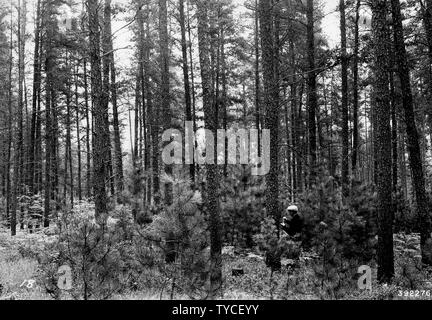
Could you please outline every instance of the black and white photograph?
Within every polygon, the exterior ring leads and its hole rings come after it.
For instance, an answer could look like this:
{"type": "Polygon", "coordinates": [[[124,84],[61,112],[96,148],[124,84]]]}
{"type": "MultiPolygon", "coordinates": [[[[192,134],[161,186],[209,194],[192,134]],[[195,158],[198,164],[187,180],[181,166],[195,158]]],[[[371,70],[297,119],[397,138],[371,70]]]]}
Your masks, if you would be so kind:
{"type": "Polygon", "coordinates": [[[244,317],[265,316],[272,300],[286,313],[292,301],[432,301],[432,0],[0,0],[0,306],[15,301],[127,301],[158,302],[159,319],[244,317]]]}

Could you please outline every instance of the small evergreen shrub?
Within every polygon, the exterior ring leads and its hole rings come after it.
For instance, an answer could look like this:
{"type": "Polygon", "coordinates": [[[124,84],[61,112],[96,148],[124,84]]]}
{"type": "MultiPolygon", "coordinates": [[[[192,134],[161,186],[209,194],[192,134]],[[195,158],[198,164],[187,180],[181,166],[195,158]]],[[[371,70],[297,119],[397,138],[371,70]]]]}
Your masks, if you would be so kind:
{"type": "Polygon", "coordinates": [[[315,260],[314,266],[317,294],[324,297],[339,298],[344,295],[347,291],[355,289],[356,281],[353,281],[357,272],[357,268],[362,265],[371,265],[375,259],[376,237],[376,224],[374,202],[375,197],[373,191],[368,186],[356,185],[353,189],[350,196],[343,201],[340,187],[334,179],[330,178],[319,182],[314,191],[304,195],[301,206],[301,211],[305,220],[305,226],[303,243],[319,255],[320,259],[315,260]]]}
{"type": "Polygon", "coordinates": [[[188,181],[178,180],[174,182],[174,195],[172,205],[163,207],[161,211],[153,217],[152,223],[141,227],[138,235],[135,240],[135,245],[137,252],[137,258],[146,269],[156,268],[162,281],[158,282],[162,291],[169,288],[172,297],[176,294],[186,294],[194,298],[203,297],[207,294],[207,283],[209,272],[209,238],[207,228],[208,224],[202,210],[202,201],[200,192],[190,190],[188,181]]]}
{"type": "Polygon", "coordinates": [[[94,208],[92,204],[85,202],[81,202],[72,209],[60,215],[58,223],[58,240],[46,247],[44,253],[40,258],[41,268],[40,276],[48,293],[57,298],[64,296],[76,299],[108,299],[115,293],[122,292],[129,284],[133,271],[130,267],[133,262],[133,250],[132,243],[124,232],[124,226],[119,225],[119,219],[108,218],[106,226],[97,225],[94,215],[94,208]],[[59,285],[59,270],[64,266],[70,267],[72,287],[68,290],[60,290],[59,285]]]}

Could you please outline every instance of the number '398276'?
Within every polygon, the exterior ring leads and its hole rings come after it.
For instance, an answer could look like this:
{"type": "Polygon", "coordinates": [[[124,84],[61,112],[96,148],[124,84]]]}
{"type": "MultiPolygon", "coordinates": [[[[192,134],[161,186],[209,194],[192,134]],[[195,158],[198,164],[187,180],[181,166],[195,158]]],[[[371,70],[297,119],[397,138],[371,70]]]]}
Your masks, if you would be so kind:
{"type": "Polygon", "coordinates": [[[432,291],[430,290],[400,290],[398,291],[398,295],[399,297],[410,298],[420,298],[429,297],[429,299],[432,295],[432,291]]]}

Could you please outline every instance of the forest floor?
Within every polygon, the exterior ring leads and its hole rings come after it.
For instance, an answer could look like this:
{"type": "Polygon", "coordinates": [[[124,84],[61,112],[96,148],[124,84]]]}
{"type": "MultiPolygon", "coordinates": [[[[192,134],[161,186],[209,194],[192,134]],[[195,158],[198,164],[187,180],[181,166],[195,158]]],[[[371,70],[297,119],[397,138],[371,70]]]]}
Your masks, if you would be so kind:
{"type": "MultiPolygon", "coordinates": [[[[407,255],[411,255],[413,259],[418,258],[418,235],[397,235],[395,238],[397,285],[384,286],[378,285],[374,279],[372,291],[362,291],[357,288],[357,277],[352,279],[352,285],[347,289],[340,291],[335,295],[325,281],[318,280],[316,276],[316,268],[312,267],[314,258],[311,253],[303,253],[299,262],[287,259],[282,259],[282,271],[272,273],[266,266],[264,257],[255,253],[242,250],[237,250],[233,247],[224,247],[223,261],[224,293],[223,299],[238,300],[261,300],[278,299],[297,300],[336,299],[410,299],[402,295],[414,290],[414,298],[432,299],[428,292],[432,293],[432,273],[428,273],[420,279],[418,270],[407,255]],[[232,270],[242,270],[243,274],[234,276],[232,270]],[[419,291],[420,296],[416,297],[415,288],[419,291]],[[409,243],[414,243],[413,247],[409,247],[409,243]],[[399,254],[402,249],[403,255],[399,254]]],[[[36,279],[40,267],[36,259],[23,249],[36,246],[42,246],[48,242],[55,241],[56,235],[52,229],[31,234],[26,231],[19,230],[16,237],[11,237],[5,228],[0,228],[0,300],[46,300],[53,299],[45,290],[43,286],[31,280],[36,279]]],[[[110,299],[123,300],[168,300],[171,296],[168,290],[128,292],[120,295],[115,295],[110,299]]],[[[180,295],[174,295],[174,299],[188,299],[191,297],[180,295]]],[[[376,278],[376,270],[373,270],[373,278],[376,278]]]]}

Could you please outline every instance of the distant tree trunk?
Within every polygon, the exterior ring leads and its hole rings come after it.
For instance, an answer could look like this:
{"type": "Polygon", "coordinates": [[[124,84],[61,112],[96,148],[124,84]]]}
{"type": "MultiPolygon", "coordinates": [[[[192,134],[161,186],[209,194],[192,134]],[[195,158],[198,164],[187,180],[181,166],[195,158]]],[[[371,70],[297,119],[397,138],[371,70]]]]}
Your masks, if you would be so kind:
{"type": "Polygon", "coordinates": [[[60,204],[59,197],[59,174],[58,170],[60,166],[59,147],[59,124],[58,119],[57,100],[57,94],[55,88],[55,84],[58,79],[56,75],[53,76],[51,99],[51,105],[52,123],[51,121],[52,129],[51,142],[52,150],[51,154],[52,158],[52,191],[52,199],[56,205],[55,209],[57,210],[60,204]]]}
{"type": "Polygon", "coordinates": [[[349,194],[349,123],[348,100],[348,68],[347,45],[346,27],[345,4],[345,0],[340,0],[339,4],[340,16],[341,45],[341,58],[342,72],[341,76],[342,80],[342,146],[342,187],[344,196],[347,197],[349,194]]]}
{"type": "Polygon", "coordinates": [[[23,119],[24,97],[24,92],[23,88],[25,73],[25,48],[26,4],[26,0],[21,4],[21,0],[19,0],[18,3],[18,98],[17,123],[17,129],[15,139],[13,180],[12,201],[11,224],[11,235],[16,236],[16,226],[17,220],[16,213],[18,209],[18,196],[22,191],[21,183],[22,179],[23,149],[23,119]]]}
{"type": "MultiPolygon", "coordinates": [[[[366,134],[365,141],[366,145],[364,165],[364,171],[367,178],[368,183],[372,183],[373,179],[372,172],[372,164],[371,159],[372,151],[372,132],[371,134],[372,129],[370,123],[369,125],[367,124],[371,122],[370,110],[372,107],[370,102],[368,100],[368,94],[365,90],[364,97],[367,104],[369,102],[369,108],[365,106],[365,114],[364,118],[366,123],[365,126],[366,134]]],[[[369,99],[372,100],[372,98],[369,99]]]]}
{"type": "Polygon", "coordinates": [[[401,124],[398,127],[398,159],[400,176],[401,186],[404,197],[404,199],[408,199],[407,173],[406,162],[406,154],[405,131],[401,124]]]}
{"type": "MultiPolygon", "coordinates": [[[[22,0],[22,8],[20,11],[22,16],[21,21],[22,25],[19,27],[21,33],[19,43],[18,45],[21,46],[19,50],[19,55],[21,55],[19,65],[19,82],[18,103],[18,133],[20,141],[18,148],[20,154],[19,158],[18,187],[18,195],[28,195],[27,182],[25,175],[28,162],[28,158],[25,152],[26,135],[25,132],[25,125],[28,121],[28,105],[26,81],[25,67],[26,65],[25,59],[26,55],[26,42],[27,12],[27,0],[22,0]]],[[[24,211],[20,206],[20,229],[24,230],[24,211]]]]}
{"type": "MultiPolygon", "coordinates": [[[[398,132],[397,109],[397,102],[395,89],[394,76],[393,66],[389,73],[390,88],[391,104],[391,115],[392,137],[392,183],[393,189],[392,187],[393,192],[397,192],[398,182],[398,132]]],[[[394,60],[394,54],[392,51],[392,65],[394,60]]]]}
{"type": "Polygon", "coordinates": [[[356,4],[356,8],[354,36],[354,44],[353,67],[353,131],[353,141],[352,164],[352,173],[354,177],[356,177],[359,158],[359,136],[360,138],[359,131],[359,90],[358,86],[359,76],[359,45],[360,47],[359,31],[360,11],[361,1],[357,0],[356,4]]]}
{"type": "MultiPolygon", "coordinates": [[[[136,138],[137,144],[137,153],[140,164],[141,167],[144,153],[143,138],[144,140],[144,133],[145,127],[144,129],[143,123],[145,122],[144,117],[144,112],[145,104],[143,100],[141,100],[136,109],[137,115],[137,140],[136,138]]],[[[141,96],[145,96],[145,92],[142,92],[141,96]]]]}
{"type": "MultiPolygon", "coordinates": [[[[161,104],[160,109],[163,113],[163,125],[165,131],[171,128],[171,118],[172,118],[170,106],[170,86],[169,51],[168,21],[167,12],[167,0],[159,0],[159,26],[160,48],[161,83],[161,97],[160,102],[161,104]]],[[[171,182],[165,182],[164,190],[165,202],[167,205],[171,205],[173,201],[173,186],[171,182]]],[[[165,165],[165,173],[170,177],[173,173],[173,165],[165,165]]]]}
{"type": "Polygon", "coordinates": [[[93,183],[95,203],[95,212],[96,220],[104,225],[107,214],[107,198],[105,184],[107,176],[107,167],[106,162],[108,158],[107,154],[109,151],[107,147],[109,139],[109,134],[106,127],[106,118],[107,110],[103,100],[102,88],[101,69],[100,44],[99,14],[98,9],[99,5],[97,0],[87,0],[88,13],[89,17],[90,60],[91,64],[91,81],[94,125],[93,136],[94,143],[93,156],[93,183]]]}
{"type": "MultiPolygon", "coordinates": [[[[179,0],[180,27],[181,31],[181,37],[182,59],[184,86],[185,104],[186,108],[185,112],[186,116],[186,121],[191,122],[193,121],[192,110],[191,91],[190,89],[189,72],[188,55],[187,50],[186,27],[185,17],[184,2],[186,0],[179,0]]],[[[189,166],[189,175],[191,180],[191,184],[193,189],[195,188],[195,163],[193,159],[193,164],[189,166]]]]}
{"type": "Polygon", "coordinates": [[[375,65],[374,63],[375,77],[374,93],[375,123],[375,149],[380,151],[376,153],[377,169],[376,175],[377,185],[378,236],[378,280],[381,282],[390,282],[394,275],[393,231],[393,211],[392,200],[391,179],[391,137],[390,114],[390,101],[388,83],[388,73],[389,61],[387,39],[388,39],[387,12],[387,0],[376,0],[371,4],[373,16],[372,28],[373,32],[374,49],[375,65]]]}
{"type": "MultiPolygon", "coordinates": [[[[158,106],[153,104],[153,93],[151,84],[150,59],[151,34],[148,14],[146,15],[145,32],[143,28],[143,36],[145,36],[144,49],[143,53],[144,55],[144,91],[142,91],[142,100],[143,106],[146,105],[146,115],[145,119],[148,124],[146,141],[148,145],[147,146],[148,157],[147,168],[150,168],[150,163],[151,161],[152,177],[148,179],[147,192],[147,198],[150,203],[152,196],[151,192],[153,189],[153,199],[155,204],[159,204],[160,200],[159,158],[159,117],[158,106]],[[150,160],[150,150],[152,151],[150,160]]],[[[149,12],[149,4],[147,4],[147,12],[149,12]]]]}
{"type": "Polygon", "coordinates": [[[261,157],[261,118],[260,97],[261,93],[260,86],[260,48],[259,44],[260,40],[259,33],[260,33],[259,18],[259,7],[258,0],[255,0],[255,33],[254,37],[255,57],[255,66],[254,64],[255,72],[255,126],[258,131],[258,157],[261,157]]]}
{"type": "Polygon", "coordinates": [[[209,30],[208,30],[210,38],[210,57],[212,80],[212,85],[213,99],[212,101],[214,105],[213,107],[215,111],[215,123],[219,125],[219,114],[220,92],[220,40],[218,28],[217,24],[219,20],[220,16],[220,6],[216,3],[209,3],[209,30]]]}
{"type": "Polygon", "coordinates": [[[28,153],[29,157],[28,171],[27,173],[29,190],[32,194],[36,194],[39,190],[35,186],[36,183],[35,178],[36,154],[38,152],[37,147],[37,142],[36,138],[37,134],[37,118],[39,117],[38,113],[41,89],[40,91],[41,83],[41,72],[40,49],[41,6],[41,0],[37,0],[37,7],[35,23],[35,38],[33,76],[32,110],[31,119],[30,140],[28,153]]]}
{"type": "MultiPolygon", "coordinates": [[[[152,88],[150,80],[151,79],[150,70],[150,53],[151,33],[149,21],[149,17],[146,20],[146,39],[145,62],[144,66],[145,70],[145,81],[147,96],[147,109],[151,132],[150,131],[152,146],[152,177],[153,197],[155,205],[159,205],[161,197],[160,190],[160,177],[159,158],[160,154],[159,145],[160,141],[159,137],[160,125],[160,114],[159,105],[153,103],[153,99],[152,88]]],[[[149,3],[148,5],[148,11],[149,9],[149,3]]]]}
{"type": "MultiPolygon", "coordinates": [[[[12,218],[10,213],[11,209],[11,200],[12,193],[10,172],[11,170],[12,141],[13,139],[13,110],[12,106],[13,94],[13,48],[13,33],[12,22],[13,16],[11,15],[10,40],[9,64],[8,85],[8,128],[7,151],[7,155],[6,178],[6,219],[12,218]]],[[[10,219],[8,223],[11,223],[10,219]]]]}
{"type": "Polygon", "coordinates": [[[298,80],[296,74],[295,48],[293,40],[290,40],[290,56],[291,71],[293,75],[291,81],[292,81],[290,90],[291,96],[291,136],[292,158],[291,164],[292,166],[292,174],[293,202],[297,194],[297,188],[298,190],[297,182],[297,158],[298,160],[297,148],[299,148],[297,141],[296,127],[299,125],[297,119],[297,82],[298,80]]]}
{"type": "MultiPolygon", "coordinates": [[[[218,169],[216,164],[207,164],[206,169],[207,173],[206,204],[209,219],[210,229],[210,287],[209,298],[213,299],[220,295],[222,288],[222,247],[221,226],[218,197],[219,191],[219,178],[218,169]]],[[[197,0],[198,38],[203,97],[204,115],[206,127],[209,130],[216,136],[217,129],[216,116],[216,112],[213,101],[214,95],[212,81],[212,74],[210,66],[210,45],[208,15],[208,2],[201,0],[197,0]]]]}
{"type": "MultiPolygon", "coordinates": [[[[134,118],[134,122],[133,126],[130,120],[131,131],[134,130],[133,139],[132,138],[132,134],[131,132],[132,158],[133,169],[132,186],[132,194],[134,198],[132,208],[132,212],[135,222],[139,221],[138,220],[138,214],[140,210],[139,202],[138,198],[140,197],[142,189],[141,181],[142,173],[142,164],[139,158],[139,151],[138,153],[139,145],[139,132],[141,123],[139,120],[139,111],[141,107],[141,95],[144,94],[140,91],[142,80],[142,71],[140,70],[137,75],[135,87],[135,97],[134,118]]],[[[140,24],[141,17],[139,11],[138,14],[137,20],[140,24]]]]}
{"type": "Polygon", "coordinates": [[[106,46],[107,50],[108,67],[110,76],[110,85],[111,99],[113,114],[114,148],[114,156],[115,180],[114,178],[117,193],[122,192],[124,187],[123,176],[123,159],[121,145],[121,133],[119,117],[117,95],[116,70],[115,65],[111,23],[111,0],[107,0],[105,4],[105,13],[104,17],[105,21],[105,38],[107,42],[106,46]]]}
{"type": "Polygon", "coordinates": [[[140,78],[137,78],[137,80],[135,88],[136,97],[135,101],[134,116],[134,128],[133,155],[135,170],[137,170],[137,175],[141,165],[139,149],[140,147],[139,134],[141,127],[140,115],[141,103],[141,99],[140,99],[142,94],[139,89],[140,89],[140,78]]]}
{"type": "Polygon", "coordinates": [[[111,58],[112,63],[111,66],[111,87],[113,110],[113,117],[114,139],[115,162],[115,166],[116,184],[117,192],[123,191],[124,187],[123,162],[123,158],[121,144],[121,132],[117,99],[117,90],[116,75],[116,71],[113,58],[111,58]]]}
{"type": "Polygon", "coordinates": [[[54,194],[52,177],[54,164],[53,165],[55,148],[53,138],[54,133],[53,118],[53,114],[54,88],[54,76],[53,78],[55,67],[55,53],[53,47],[53,25],[52,16],[50,15],[45,23],[47,24],[45,44],[46,57],[45,60],[46,81],[45,89],[46,93],[45,98],[45,163],[45,182],[44,191],[45,195],[44,202],[44,227],[49,227],[51,207],[51,201],[54,194]]]}
{"type": "MultiPolygon", "coordinates": [[[[377,184],[377,166],[378,150],[376,146],[377,129],[375,101],[376,101],[375,93],[373,90],[371,93],[371,98],[370,105],[371,103],[370,112],[371,132],[372,150],[371,159],[372,179],[375,185],[377,184]]],[[[387,34],[387,39],[389,39],[388,36],[387,34]]]]}
{"type": "MultiPolygon", "coordinates": [[[[190,21],[190,13],[189,0],[186,0],[187,6],[186,10],[187,18],[187,23],[188,41],[189,60],[191,81],[192,101],[192,109],[193,125],[193,129],[195,133],[197,130],[196,107],[196,95],[195,86],[194,65],[193,58],[192,41],[190,21]]],[[[199,167],[195,165],[195,175],[197,175],[199,171],[199,167]]],[[[195,148],[199,147],[197,142],[195,142],[195,143],[195,148]]]]}
{"type": "Polygon", "coordinates": [[[88,84],[87,75],[87,61],[84,57],[83,63],[84,73],[83,75],[84,79],[84,94],[85,104],[86,126],[86,190],[87,198],[90,198],[92,195],[92,184],[91,175],[92,171],[91,162],[91,156],[92,152],[91,145],[91,135],[90,130],[91,126],[90,119],[90,114],[91,112],[89,104],[88,84]]]}
{"type": "Polygon", "coordinates": [[[400,4],[399,0],[391,0],[394,29],[395,52],[398,74],[400,79],[402,92],[402,102],[404,110],[406,131],[407,133],[407,144],[412,175],[412,182],[417,206],[418,214],[420,218],[422,260],[424,264],[432,265],[431,219],[429,213],[428,202],[425,189],[425,180],[419,138],[415,120],[414,107],[413,99],[410,81],[410,73],[404,39],[403,24],[400,4]]]}
{"type": "MultiPolygon", "coordinates": [[[[225,35],[224,26],[220,26],[220,45],[221,67],[221,72],[222,92],[220,102],[220,106],[223,111],[223,128],[227,133],[228,127],[228,118],[227,83],[227,65],[226,60],[225,39],[225,35]]],[[[227,172],[228,164],[228,143],[226,143],[225,148],[224,178],[228,176],[228,170],[227,172]]],[[[244,98],[244,103],[246,108],[246,98],[244,98]]],[[[246,114],[245,117],[246,119],[246,114]]],[[[246,128],[246,123],[245,126],[246,128]]]]}
{"type": "MultiPolygon", "coordinates": [[[[141,103],[143,112],[141,124],[144,132],[144,169],[146,173],[145,177],[144,186],[144,198],[143,196],[144,204],[146,205],[151,202],[151,178],[146,174],[150,171],[151,165],[151,145],[149,116],[149,112],[151,101],[147,103],[148,98],[147,97],[149,94],[151,99],[151,93],[146,91],[144,82],[146,78],[144,72],[140,75],[141,81],[141,103]]],[[[145,55],[142,56],[145,57],[145,55]]]]}
{"type": "Polygon", "coordinates": [[[305,159],[303,155],[308,153],[306,149],[304,153],[302,152],[306,145],[305,140],[306,130],[304,125],[303,106],[304,82],[302,81],[300,86],[298,104],[297,119],[297,123],[295,129],[296,145],[298,149],[296,162],[297,166],[296,170],[297,174],[297,191],[300,195],[304,190],[304,179],[305,173],[303,167],[304,167],[305,159]]]}
{"type": "MultiPolygon", "coordinates": [[[[135,198],[134,206],[133,210],[135,219],[137,218],[137,214],[139,210],[139,203],[137,199],[140,195],[142,190],[141,180],[142,172],[141,173],[142,164],[139,158],[139,141],[138,141],[140,129],[144,130],[145,144],[145,154],[144,159],[146,173],[150,169],[150,164],[147,136],[146,119],[144,114],[142,121],[140,121],[140,109],[143,109],[145,113],[146,105],[145,75],[144,74],[145,46],[144,37],[145,39],[143,11],[142,6],[138,3],[137,14],[137,23],[138,31],[137,35],[138,51],[138,69],[135,87],[134,127],[134,138],[131,142],[132,146],[132,157],[134,172],[132,184],[132,193],[135,198]]],[[[150,202],[150,198],[146,199],[146,195],[144,191],[143,198],[143,203],[146,204],[150,202]]],[[[151,190],[151,185],[147,185],[147,178],[145,181],[145,188],[149,187],[151,190]]]]}
{"type": "Polygon", "coordinates": [[[315,27],[314,18],[314,0],[307,0],[307,61],[308,65],[307,84],[308,104],[307,102],[308,116],[309,140],[309,165],[310,169],[309,180],[309,185],[311,186],[315,184],[316,176],[317,143],[316,130],[316,121],[317,99],[317,93],[315,57],[315,34],[314,25],[315,27]]]}
{"type": "Polygon", "coordinates": [[[81,125],[81,115],[79,102],[78,83],[78,67],[76,67],[75,70],[75,95],[76,127],[77,149],[77,158],[78,163],[77,178],[77,190],[78,200],[82,202],[82,172],[81,174],[82,166],[81,143],[81,136],[80,132],[81,128],[80,123],[81,125]]]}
{"type": "Polygon", "coordinates": [[[286,149],[285,153],[286,157],[286,173],[285,171],[286,179],[286,186],[290,195],[291,202],[294,197],[292,179],[292,167],[291,163],[292,163],[291,151],[292,149],[290,131],[290,121],[291,117],[289,107],[290,102],[288,98],[287,89],[285,86],[283,95],[284,103],[284,115],[285,129],[286,149]]]}
{"type": "Polygon", "coordinates": [[[102,61],[102,71],[103,75],[102,82],[102,90],[101,94],[104,111],[105,127],[106,134],[108,135],[105,142],[106,144],[105,150],[106,160],[106,177],[112,197],[115,193],[114,183],[113,166],[111,147],[110,125],[109,118],[109,105],[111,89],[110,80],[111,58],[111,49],[112,45],[111,36],[111,0],[104,0],[104,8],[102,42],[102,50],[103,54],[102,61]]]}
{"type": "Polygon", "coordinates": [[[389,57],[390,61],[389,70],[389,81],[390,95],[391,117],[392,141],[392,190],[395,194],[398,189],[398,136],[398,121],[397,117],[398,109],[398,97],[400,90],[400,86],[396,87],[397,82],[395,78],[396,62],[394,42],[392,38],[391,32],[389,32],[388,41],[392,45],[389,45],[389,57]]]}
{"type": "MultiPolygon", "coordinates": [[[[70,98],[71,90],[71,86],[69,78],[66,82],[66,122],[65,124],[66,128],[65,155],[64,159],[65,163],[64,170],[64,201],[66,205],[67,190],[69,186],[70,192],[70,202],[73,206],[73,177],[72,162],[71,139],[71,96],[70,98]],[[70,180],[68,183],[68,170],[70,174],[70,180]]],[[[65,64],[68,69],[69,66],[68,54],[66,51],[66,58],[65,64]]]]}

